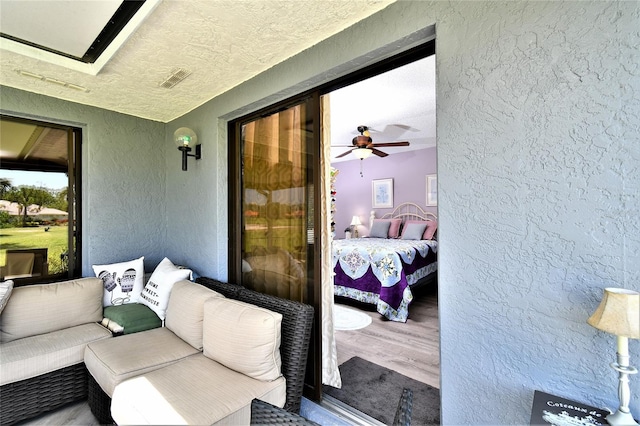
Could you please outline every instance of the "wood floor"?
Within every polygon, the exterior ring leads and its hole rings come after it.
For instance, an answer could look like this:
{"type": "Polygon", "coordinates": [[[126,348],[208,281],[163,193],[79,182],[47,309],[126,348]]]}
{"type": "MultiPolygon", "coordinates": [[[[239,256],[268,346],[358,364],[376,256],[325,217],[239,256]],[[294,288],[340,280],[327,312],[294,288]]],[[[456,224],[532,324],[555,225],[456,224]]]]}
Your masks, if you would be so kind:
{"type": "Polygon", "coordinates": [[[415,297],[409,308],[409,320],[405,323],[399,323],[386,320],[375,311],[364,311],[372,317],[372,324],[363,329],[350,331],[336,331],[336,339],[338,355],[338,365],[355,356],[362,358],[395,371],[436,388],[440,388],[439,332],[437,290],[432,287],[420,291],[415,297]]]}

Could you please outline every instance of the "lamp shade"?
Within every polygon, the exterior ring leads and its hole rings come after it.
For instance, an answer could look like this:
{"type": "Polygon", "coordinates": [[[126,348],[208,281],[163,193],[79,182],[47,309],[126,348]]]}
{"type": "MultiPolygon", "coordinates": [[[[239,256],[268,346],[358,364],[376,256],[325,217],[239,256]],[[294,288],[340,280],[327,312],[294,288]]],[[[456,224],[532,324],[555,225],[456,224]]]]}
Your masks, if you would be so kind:
{"type": "Polygon", "coordinates": [[[357,148],[352,150],[353,154],[358,158],[362,160],[367,158],[372,154],[372,150],[368,148],[357,148]]]}
{"type": "Polygon", "coordinates": [[[352,221],[350,225],[354,226],[358,226],[361,225],[361,220],[360,222],[359,216],[354,215],[352,219],[352,221]]]}
{"type": "Polygon", "coordinates": [[[586,322],[597,329],[616,335],[636,339],[640,339],[640,293],[635,291],[617,288],[605,288],[603,298],[600,304],[594,313],[586,322]]]}
{"type": "Polygon", "coordinates": [[[195,132],[189,128],[185,127],[182,127],[177,129],[174,133],[174,140],[175,144],[179,147],[183,146],[187,146],[192,147],[196,145],[198,140],[197,136],[195,132]]]}

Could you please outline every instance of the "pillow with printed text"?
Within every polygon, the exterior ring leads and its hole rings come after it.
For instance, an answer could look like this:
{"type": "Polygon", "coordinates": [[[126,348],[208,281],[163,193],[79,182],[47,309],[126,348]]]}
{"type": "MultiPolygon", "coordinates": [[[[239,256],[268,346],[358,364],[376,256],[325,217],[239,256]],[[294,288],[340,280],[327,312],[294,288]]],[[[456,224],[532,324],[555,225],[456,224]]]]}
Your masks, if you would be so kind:
{"type": "Polygon", "coordinates": [[[173,264],[166,256],[158,265],[155,269],[148,282],[143,289],[138,302],[147,306],[156,313],[161,320],[165,319],[170,294],[173,286],[176,282],[192,278],[192,270],[181,268],[173,264]]]}

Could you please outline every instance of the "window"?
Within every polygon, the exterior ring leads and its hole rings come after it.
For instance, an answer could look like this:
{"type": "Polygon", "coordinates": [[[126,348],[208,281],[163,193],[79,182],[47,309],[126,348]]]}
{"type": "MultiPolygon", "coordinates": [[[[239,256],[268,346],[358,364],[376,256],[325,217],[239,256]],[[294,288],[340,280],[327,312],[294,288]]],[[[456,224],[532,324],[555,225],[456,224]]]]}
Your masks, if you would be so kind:
{"type": "Polygon", "coordinates": [[[0,229],[0,280],[13,279],[17,285],[41,281],[49,281],[80,276],[80,249],[81,245],[80,224],[80,167],[81,129],[73,127],[18,118],[2,115],[0,119],[0,229]]]}

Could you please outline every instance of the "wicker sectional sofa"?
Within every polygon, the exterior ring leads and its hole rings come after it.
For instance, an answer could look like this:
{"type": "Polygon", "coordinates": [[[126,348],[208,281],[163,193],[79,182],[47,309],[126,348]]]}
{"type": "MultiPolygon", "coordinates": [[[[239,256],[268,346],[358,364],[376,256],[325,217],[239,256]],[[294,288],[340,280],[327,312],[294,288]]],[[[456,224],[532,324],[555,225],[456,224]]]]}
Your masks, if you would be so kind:
{"type": "MultiPolygon", "coordinates": [[[[107,339],[108,335],[84,345],[84,361],[73,365],[74,372],[81,371],[79,378],[65,367],[54,371],[58,382],[73,381],[72,389],[82,389],[66,397],[63,403],[88,397],[91,410],[101,423],[149,423],[250,424],[252,401],[257,398],[278,406],[291,413],[299,412],[314,312],[311,306],[255,292],[236,285],[223,283],[207,278],[199,278],[197,284],[188,281],[176,283],[170,297],[165,327],[107,339]],[[273,353],[274,337],[280,342],[277,351],[273,353]],[[249,321],[258,321],[249,327],[249,321]]],[[[6,385],[1,387],[2,413],[0,423],[9,424],[57,407],[41,409],[30,407],[17,417],[7,405],[21,406],[26,399],[48,398],[59,392],[49,387],[42,388],[30,378],[19,395],[6,385]]],[[[91,323],[97,327],[100,319],[97,314],[91,323]]]]}
{"type": "Polygon", "coordinates": [[[96,278],[86,278],[51,284],[15,287],[0,317],[0,424],[8,425],[57,408],[67,403],[86,398],[88,393],[88,374],[83,362],[85,346],[91,342],[111,338],[111,332],[98,324],[102,319],[102,305],[103,285],[101,280],[96,278]]]}

